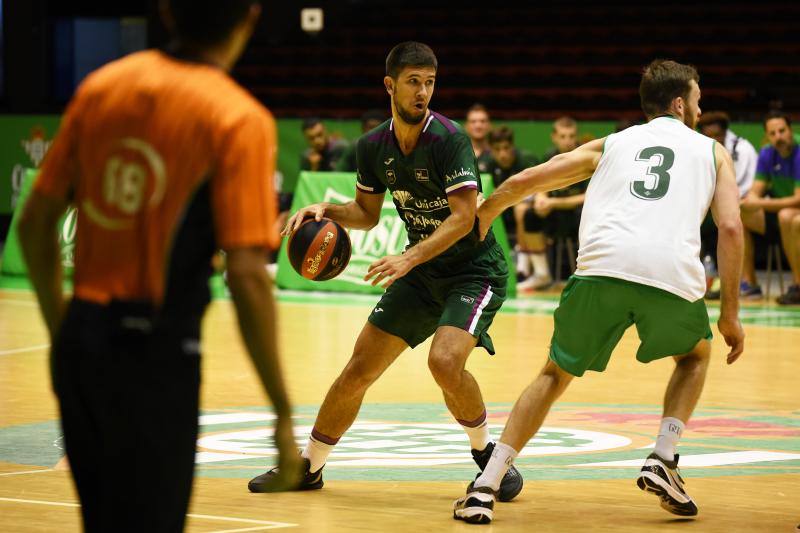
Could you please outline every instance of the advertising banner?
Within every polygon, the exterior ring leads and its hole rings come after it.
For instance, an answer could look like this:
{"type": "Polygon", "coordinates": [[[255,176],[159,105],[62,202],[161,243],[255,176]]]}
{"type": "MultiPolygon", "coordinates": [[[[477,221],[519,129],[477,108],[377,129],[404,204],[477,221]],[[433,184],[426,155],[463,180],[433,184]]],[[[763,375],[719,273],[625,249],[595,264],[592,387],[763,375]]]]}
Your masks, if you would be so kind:
{"type": "MultiPolygon", "coordinates": [[[[9,232],[5,245],[3,253],[1,273],[5,276],[27,276],[27,270],[22,255],[16,229],[25,202],[33,186],[38,170],[34,169],[24,169],[20,183],[20,190],[16,208],[13,215],[9,232]]],[[[74,249],[77,226],[77,209],[70,206],[58,224],[58,238],[61,251],[61,259],[65,277],[71,277],[74,265],[74,249]]]]}
{"type": "Polygon", "coordinates": [[[0,215],[13,213],[17,204],[24,174],[27,168],[38,168],[51,144],[59,125],[61,116],[57,115],[5,115],[0,118],[0,215]]]}

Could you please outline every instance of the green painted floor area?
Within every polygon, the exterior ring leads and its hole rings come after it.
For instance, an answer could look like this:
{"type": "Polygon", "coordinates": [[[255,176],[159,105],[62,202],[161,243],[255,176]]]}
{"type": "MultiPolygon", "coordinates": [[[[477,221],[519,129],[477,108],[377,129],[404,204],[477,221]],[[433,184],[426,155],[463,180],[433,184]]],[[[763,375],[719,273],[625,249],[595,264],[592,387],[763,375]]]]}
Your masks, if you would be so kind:
{"type": "MultiPolygon", "coordinates": [[[[468,442],[461,428],[454,422],[443,404],[364,404],[356,422],[339,442],[326,464],[325,475],[327,480],[466,481],[475,475],[476,468],[470,457],[468,442]]],[[[660,419],[659,406],[564,404],[556,405],[552,424],[548,422],[522,451],[515,462],[526,480],[611,479],[633,478],[650,450],[660,419]]],[[[705,477],[780,474],[800,474],[800,413],[780,414],[761,411],[728,409],[699,409],[690,423],[690,434],[682,439],[680,446],[684,474],[688,477],[705,477]],[[750,431],[756,431],[761,435],[754,439],[750,431]]],[[[249,479],[274,463],[274,451],[271,447],[271,411],[258,407],[244,407],[202,413],[196,472],[199,476],[249,479]]],[[[0,461],[50,468],[59,458],[61,444],[57,423],[53,421],[0,428],[0,461]]],[[[318,406],[298,406],[295,410],[296,435],[299,446],[304,445],[316,415],[318,406]]],[[[498,437],[511,404],[488,404],[492,436],[498,437]]]]}

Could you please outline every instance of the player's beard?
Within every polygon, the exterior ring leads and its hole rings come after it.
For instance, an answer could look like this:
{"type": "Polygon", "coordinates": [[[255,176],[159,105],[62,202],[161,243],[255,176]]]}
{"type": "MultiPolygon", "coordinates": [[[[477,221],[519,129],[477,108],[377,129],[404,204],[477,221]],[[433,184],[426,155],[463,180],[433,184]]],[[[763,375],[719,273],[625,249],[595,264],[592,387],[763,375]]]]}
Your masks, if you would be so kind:
{"type": "Polygon", "coordinates": [[[423,108],[421,112],[418,115],[414,115],[405,110],[399,105],[395,102],[394,104],[395,110],[400,118],[406,123],[410,125],[416,125],[420,123],[424,120],[427,111],[427,107],[423,108]]]}
{"type": "Polygon", "coordinates": [[[684,115],[684,124],[691,129],[695,131],[699,117],[697,112],[690,111],[687,107],[687,111],[684,115]]]}

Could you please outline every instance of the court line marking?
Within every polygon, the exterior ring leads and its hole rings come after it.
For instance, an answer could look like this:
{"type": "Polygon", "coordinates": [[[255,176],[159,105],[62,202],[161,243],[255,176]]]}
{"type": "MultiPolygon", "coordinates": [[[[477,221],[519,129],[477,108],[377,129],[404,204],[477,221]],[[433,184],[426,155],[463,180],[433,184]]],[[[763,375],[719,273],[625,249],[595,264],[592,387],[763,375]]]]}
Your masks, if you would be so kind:
{"type": "Polygon", "coordinates": [[[44,472],[51,472],[55,470],[53,469],[38,469],[40,470],[18,471],[16,472],[0,473],[0,477],[7,476],[11,476],[18,475],[35,473],[44,472]]]}
{"type": "Polygon", "coordinates": [[[0,300],[4,305],[7,304],[22,306],[27,307],[38,307],[39,305],[37,301],[33,301],[14,299],[10,299],[0,298],[0,300]]]}
{"type": "Polygon", "coordinates": [[[256,531],[260,531],[290,527],[295,527],[295,524],[289,524],[287,525],[281,525],[259,526],[237,529],[215,530],[210,533],[234,533],[256,531]]]}
{"type": "MultiPolygon", "coordinates": [[[[273,529],[293,527],[297,527],[298,524],[261,520],[219,516],[212,515],[194,514],[186,514],[187,517],[192,518],[221,521],[226,522],[236,522],[248,524],[258,524],[257,528],[251,528],[231,530],[218,530],[214,533],[231,533],[235,531],[253,531],[259,529],[273,529]]],[[[34,500],[0,497],[0,501],[16,503],[23,503],[67,507],[77,508],[81,505],[77,503],[38,500],[34,500]]]]}
{"type": "Polygon", "coordinates": [[[9,355],[17,353],[22,353],[31,351],[35,351],[43,349],[50,348],[50,344],[43,344],[41,345],[36,345],[24,348],[20,348],[5,350],[0,350],[0,355],[9,355]]]}

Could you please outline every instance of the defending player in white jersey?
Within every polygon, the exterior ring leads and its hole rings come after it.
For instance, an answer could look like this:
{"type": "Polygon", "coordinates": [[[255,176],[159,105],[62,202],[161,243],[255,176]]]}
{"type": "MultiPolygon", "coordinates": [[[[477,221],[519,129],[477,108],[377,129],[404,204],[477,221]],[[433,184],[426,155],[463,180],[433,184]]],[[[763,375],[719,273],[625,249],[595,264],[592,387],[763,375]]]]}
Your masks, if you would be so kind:
{"type": "Polygon", "coordinates": [[[704,270],[700,260],[700,227],[709,207],[719,230],[718,255],[722,295],[718,329],[731,349],[726,362],[733,363],[743,352],[744,334],[738,318],[738,292],[743,250],[743,236],[734,168],[728,152],[719,143],[693,131],[700,113],[699,77],[694,67],[657,59],[645,68],[639,88],[642,108],[649,122],[597,140],[509,178],[480,208],[479,215],[482,232],[503,210],[532,194],[561,188],[590,177],[580,228],[580,246],[577,269],[565,287],[557,310],[548,361],[536,379],[525,389],[515,405],[489,464],[454,505],[454,517],[472,523],[490,523],[500,480],[518,453],[538,430],[550,408],[573,378],[588,370],[603,371],[615,347],[626,329],[635,324],[641,341],[636,358],[644,363],[674,355],[676,365],[665,394],[663,416],[654,451],[648,456],[637,480],[638,488],[658,495],[664,509],[681,516],[697,515],[697,507],[685,491],[678,470],[677,442],[700,397],[709,363],[711,331],[703,297],[705,290],[704,270]]]}

